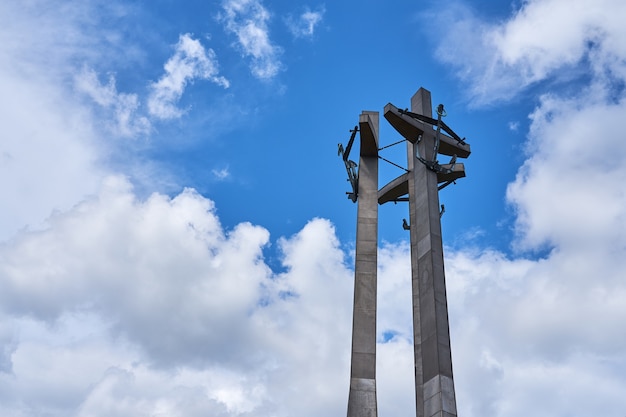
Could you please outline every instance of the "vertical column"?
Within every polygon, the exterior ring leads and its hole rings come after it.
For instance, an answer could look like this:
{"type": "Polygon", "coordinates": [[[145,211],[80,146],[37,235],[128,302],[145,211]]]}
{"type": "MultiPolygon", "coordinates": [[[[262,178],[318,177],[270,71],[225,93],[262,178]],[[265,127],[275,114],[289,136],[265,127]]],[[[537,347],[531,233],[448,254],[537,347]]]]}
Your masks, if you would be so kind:
{"type": "Polygon", "coordinates": [[[378,138],[379,116],[378,112],[364,112],[359,117],[360,139],[360,159],[358,171],[358,201],[354,301],[350,388],[347,417],[377,417],[376,382],[376,320],[377,286],[378,189],[378,138]]]}
{"type": "MultiPolygon", "coordinates": [[[[439,207],[437,173],[430,170],[416,158],[416,148],[419,148],[420,155],[427,160],[433,160],[435,130],[426,128],[419,143],[408,142],[408,164],[410,172],[408,176],[412,281],[414,332],[414,343],[417,417],[451,417],[457,415],[453,381],[443,258],[442,238],[439,207]]],[[[411,100],[412,112],[432,117],[432,108],[430,92],[421,87],[411,100]]]]}

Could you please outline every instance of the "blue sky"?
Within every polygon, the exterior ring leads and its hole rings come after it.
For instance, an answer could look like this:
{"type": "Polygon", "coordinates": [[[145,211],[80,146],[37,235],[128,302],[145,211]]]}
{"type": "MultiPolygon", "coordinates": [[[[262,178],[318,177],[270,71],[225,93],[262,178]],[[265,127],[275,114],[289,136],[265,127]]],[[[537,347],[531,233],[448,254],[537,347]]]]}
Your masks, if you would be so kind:
{"type": "MultiPolygon", "coordinates": [[[[344,195],[349,188],[336,144],[346,143],[362,109],[382,111],[387,102],[405,108],[419,86],[431,90],[433,103],[447,106],[446,122],[472,145],[472,156],[465,162],[467,177],[441,192],[449,308],[458,411],[461,416],[623,416],[626,411],[626,352],[625,203],[626,30],[622,22],[626,7],[619,0],[565,0],[418,2],[309,2],[245,0],[171,2],[31,0],[0,3],[0,295],[0,413],[4,416],[320,416],[345,414],[347,404],[356,206],[344,195]]],[[[401,226],[408,209],[400,204],[380,207],[378,390],[380,415],[414,416],[408,236],[401,226]]],[[[401,137],[381,118],[381,146],[395,142],[401,137]]],[[[406,165],[403,145],[380,151],[385,158],[406,165]]],[[[381,161],[380,186],[402,171],[381,161]]]]}

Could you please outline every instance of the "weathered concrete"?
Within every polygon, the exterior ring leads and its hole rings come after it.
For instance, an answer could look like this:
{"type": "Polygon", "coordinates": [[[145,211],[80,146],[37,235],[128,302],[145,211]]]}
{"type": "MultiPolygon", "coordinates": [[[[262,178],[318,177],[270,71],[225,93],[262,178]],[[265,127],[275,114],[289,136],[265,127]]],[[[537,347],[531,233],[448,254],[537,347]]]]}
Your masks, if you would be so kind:
{"type": "Polygon", "coordinates": [[[453,379],[440,217],[438,189],[465,175],[463,163],[456,163],[456,159],[469,156],[471,147],[442,121],[433,119],[430,93],[422,87],[411,99],[411,112],[403,111],[390,104],[386,105],[384,115],[391,125],[407,139],[408,171],[378,190],[378,130],[379,116],[377,112],[363,112],[359,119],[361,143],[357,193],[358,199],[357,232],[351,374],[348,417],[377,417],[376,382],[376,315],[378,204],[394,201],[408,201],[410,224],[403,225],[410,233],[414,341],[416,417],[456,417],[457,413],[453,379]],[[449,164],[440,164],[435,153],[452,156],[449,164]],[[439,147],[435,146],[436,133],[433,123],[452,136],[440,132],[439,147]]]}
{"type": "MultiPolygon", "coordinates": [[[[446,172],[435,172],[417,159],[418,152],[424,160],[431,161],[438,159],[434,147],[436,133],[432,126],[421,122],[399,111],[395,106],[388,104],[385,108],[384,116],[407,140],[408,172],[400,176],[382,188],[378,194],[380,204],[390,201],[396,201],[407,193],[409,206],[414,335],[416,417],[457,417],[453,379],[445,282],[438,188],[439,183],[452,181],[465,176],[464,164],[440,165],[446,172]]],[[[439,153],[467,157],[470,153],[470,145],[441,134],[439,153]]],[[[432,106],[430,93],[422,88],[411,98],[411,112],[432,118],[432,106]]]]}
{"type": "Polygon", "coordinates": [[[358,196],[355,279],[350,390],[347,417],[377,417],[376,380],[376,316],[377,294],[377,250],[378,228],[378,143],[379,113],[363,111],[359,119],[360,141],[360,161],[358,167],[358,196]]]}
{"type": "MultiPolygon", "coordinates": [[[[444,270],[437,173],[430,170],[415,158],[416,152],[415,147],[419,147],[419,154],[429,160],[437,157],[433,154],[435,133],[431,127],[423,130],[421,142],[407,142],[408,165],[409,173],[408,179],[412,278],[416,395],[417,417],[433,417],[444,411],[456,417],[456,405],[452,380],[452,369],[444,270]],[[451,381],[445,385],[453,388],[443,390],[440,380],[443,376],[451,381]],[[444,408],[444,403],[453,405],[444,408]]],[[[421,89],[411,98],[411,112],[432,117],[432,107],[430,94],[426,89],[421,89]]]]}

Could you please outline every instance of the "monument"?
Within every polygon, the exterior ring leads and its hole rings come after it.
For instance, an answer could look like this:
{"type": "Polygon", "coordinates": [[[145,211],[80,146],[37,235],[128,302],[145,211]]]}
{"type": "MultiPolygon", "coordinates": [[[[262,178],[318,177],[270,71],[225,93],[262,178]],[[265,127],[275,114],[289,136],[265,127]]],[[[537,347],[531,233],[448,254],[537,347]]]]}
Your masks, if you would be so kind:
{"type": "Polygon", "coordinates": [[[466,175],[463,164],[456,162],[458,158],[468,158],[471,147],[441,120],[446,115],[443,104],[437,107],[437,119],[433,118],[430,92],[421,87],[411,99],[411,111],[400,109],[389,103],[384,107],[384,117],[406,140],[408,165],[405,172],[378,190],[378,175],[379,147],[379,113],[368,111],[362,112],[345,149],[339,144],[339,152],[343,158],[352,190],[346,194],[357,206],[357,231],[350,388],[348,402],[348,417],[377,417],[376,376],[376,321],[378,204],[406,201],[409,207],[409,223],[405,219],[403,225],[410,233],[416,411],[416,417],[457,417],[453,378],[440,218],[444,208],[440,209],[438,191],[466,175]],[[356,136],[360,132],[360,152],[358,165],[348,158],[356,136]],[[450,162],[441,165],[438,155],[450,156],[450,162]]]}

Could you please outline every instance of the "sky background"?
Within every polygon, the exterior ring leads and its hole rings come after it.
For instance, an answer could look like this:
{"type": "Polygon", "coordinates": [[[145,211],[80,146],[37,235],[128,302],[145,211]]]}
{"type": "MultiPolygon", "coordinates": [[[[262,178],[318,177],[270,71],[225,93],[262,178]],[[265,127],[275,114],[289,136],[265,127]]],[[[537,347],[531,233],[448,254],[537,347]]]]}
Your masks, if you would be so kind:
{"type": "MultiPolygon", "coordinates": [[[[388,101],[403,109],[420,86],[432,91],[433,105],[445,104],[446,122],[472,145],[472,155],[465,162],[467,177],[439,193],[446,210],[442,218],[455,386],[460,417],[626,416],[626,163],[626,25],[626,3],[620,0],[436,1],[375,1],[308,2],[277,0],[167,1],[7,0],[0,3],[0,408],[3,417],[217,416],[304,417],[345,415],[348,397],[356,207],[344,194],[349,188],[336,144],[346,143],[362,109],[382,111],[388,101]]],[[[415,416],[408,234],[400,227],[409,210],[402,204],[379,207],[378,414],[401,417],[415,416]]],[[[401,145],[380,151],[385,158],[406,166],[405,147],[401,145]]],[[[381,118],[381,146],[398,141],[401,137],[381,118]]],[[[403,171],[381,161],[380,186],[403,171]]]]}

